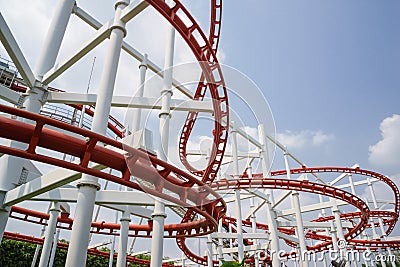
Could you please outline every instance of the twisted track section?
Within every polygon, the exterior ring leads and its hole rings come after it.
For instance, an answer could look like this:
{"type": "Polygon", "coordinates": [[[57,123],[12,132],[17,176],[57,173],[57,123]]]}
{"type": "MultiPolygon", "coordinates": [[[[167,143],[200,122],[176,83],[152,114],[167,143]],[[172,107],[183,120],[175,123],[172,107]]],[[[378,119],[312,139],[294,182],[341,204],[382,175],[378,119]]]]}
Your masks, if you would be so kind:
{"type": "MultiPolygon", "coordinates": [[[[376,178],[388,185],[394,194],[394,211],[387,211],[377,210],[369,211],[369,218],[383,218],[384,225],[389,226],[385,234],[390,234],[394,227],[399,217],[399,191],[395,183],[388,177],[375,172],[358,168],[328,167],[318,167],[310,168],[304,167],[290,170],[291,174],[314,173],[325,173],[330,172],[356,174],[376,178]]],[[[399,249],[400,245],[400,241],[374,240],[362,240],[354,239],[362,231],[352,234],[353,228],[345,235],[348,245],[352,246],[356,249],[361,250],[368,246],[370,249],[387,248],[399,249]]],[[[325,250],[332,247],[332,240],[330,236],[326,236],[313,231],[306,232],[306,238],[322,241],[324,242],[314,246],[308,246],[307,249],[312,250],[316,252],[325,250]]],[[[245,187],[237,185],[240,180],[235,181],[229,180],[223,181],[224,186],[221,190],[252,187],[252,183],[259,183],[263,179],[261,174],[254,174],[252,175],[260,181],[251,182],[252,179],[244,178],[250,181],[244,181],[245,187]]],[[[372,226],[365,220],[363,211],[349,213],[341,214],[340,216],[342,220],[349,220],[358,219],[362,220],[355,227],[368,228],[372,226]]],[[[274,189],[280,189],[293,190],[321,194],[312,190],[303,190],[304,185],[310,183],[307,181],[293,181],[300,182],[294,189],[280,188],[271,185],[265,188],[274,189]]],[[[322,190],[322,195],[329,196],[336,195],[342,197],[344,191],[331,187],[332,191],[328,194],[322,190]]],[[[291,228],[279,227],[278,230],[283,233],[290,235],[295,235],[295,229],[291,228]]],[[[227,225],[231,224],[236,225],[236,218],[224,217],[223,220],[227,225]]],[[[312,222],[325,222],[335,219],[331,216],[318,218],[312,222]]],[[[272,176],[278,176],[287,175],[286,170],[278,170],[271,173],[272,176]]],[[[257,223],[256,229],[268,231],[268,225],[257,223]]],[[[251,227],[251,221],[243,220],[242,224],[247,227],[251,227]]],[[[289,240],[284,241],[290,246],[295,247],[298,245],[289,240]]],[[[220,189],[213,184],[212,187],[218,191],[220,189]]],[[[285,179],[277,179],[276,182],[280,183],[285,179]]]]}
{"type": "MultiPolygon", "coordinates": [[[[391,189],[394,195],[395,204],[394,205],[394,212],[398,215],[390,221],[386,234],[390,234],[395,226],[397,220],[400,213],[400,193],[398,188],[396,184],[388,177],[379,173],[371,171],[358,168],[334,167],[321,167],[307,168],[306,167],[302,168],[290,169],[291,174],[317,173],[341,173],[356,174],[376,178],[388,185],[391,189]]],[[[270,174],[273,176],[279,176],[286,175],[286,170],[278,170],[280,171],[275,171],[270,174]]],[[[256,174],[255,177],[259,177],[263,174],[256,174]]]]}
{"type": "MultiPolygon", "coordinates": [[[[216,55],[218,49],[221,26],[222,8],[222,0],[212,0],[211,5],[211,17],[209,38],[203,40],[207,45],[208,48],[200,62],[202,64],[206,63],[219,68],[218,73],[220,80],[215,83],[211,81],[207,78],[207,72],[203,72],[200,78],[200,81],[195,92],[194,99],[199,100],[203,100],[208,89],[213,100],[220,103],[221,111],[221,115],[214,113],[215,121],[215,128],[213,132],[214,140],[209,162],[204,170],[198,170],[191,165],[187,158],[187,144],[198,116],[198,112],[189,112],[182,130],[179,142],[179,154],[181,162],[190,172],[199,177],[205,182],[212,182],[215,178],[218,170],[220,166],[225,149],[228,135],[228,124],[229,120],[228,99],[223,77],[219,67],[216,55]]],[[[195,21],[190,17],[193,22],[195,21]]]]}
{"type": "MultiPolygon", "coordinates": [[[[359,235],[365,228],[368,223],[368,220],[370,215],[370,211],[367,205],[358,197],[348,192],[331,186],[321,184],[307,181],[281,179],[263,178],[240,178],[242,179],[218,180],[211,184],[211,188],[217,191],[224,190],[261,188],[266,189],[294,190],[298,191],[318,194],[330,197],[344,201],[358,209],[361,214],[359,223],[345,234],[345,239],[351,239],[359,235]]],[[[184,251],[186,255],[189,255],[197,261],[195,262],[206,265],[208,258],[197,255],[190,251],[184,251]]],[[[313,250],[322,250],[332,246],[332,241],[329,241],[313,247],[313,250]]],[[[213,266],[218,266],[218,261],[213,261],[213,266]]]]}

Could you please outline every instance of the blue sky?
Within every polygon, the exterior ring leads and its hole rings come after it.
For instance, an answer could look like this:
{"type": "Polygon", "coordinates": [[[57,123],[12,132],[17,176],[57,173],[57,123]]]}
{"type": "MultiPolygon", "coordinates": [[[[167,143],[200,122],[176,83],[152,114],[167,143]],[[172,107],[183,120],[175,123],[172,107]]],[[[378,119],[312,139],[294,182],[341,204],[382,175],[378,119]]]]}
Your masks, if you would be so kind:
{"type": "Polygon", "coordinates": [[[356,161],[368,168],[368,147],[381,139],[379,127],[382,120],[399,112],[398,106],[400,79],[400,24],[398,20],[400,9],[400,1],[259,1],[251,0],[240,4],[236,1],[224,1],[223,30],[221,46],[226,55],[225,63],[243,71],[253,79],[263,91],[271,106],[278,132],[290,131],[295,134],[305,130],[316,131],[321,130],[327,134],[334,134],[334,139],[330,141],[329,154],[322,158],[318,155],[311,155],[305,150],[299,152],[308,164],[339,164],[350,165],[356,161]]]}

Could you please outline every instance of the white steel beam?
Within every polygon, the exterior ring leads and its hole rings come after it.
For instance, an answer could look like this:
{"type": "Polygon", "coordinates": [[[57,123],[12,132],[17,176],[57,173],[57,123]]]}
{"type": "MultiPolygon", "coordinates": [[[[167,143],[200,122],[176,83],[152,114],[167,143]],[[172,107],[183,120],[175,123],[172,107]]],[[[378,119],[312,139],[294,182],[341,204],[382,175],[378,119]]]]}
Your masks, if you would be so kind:
{"type": "Polygon", "coordinates": [[[299,239],[297,237],[290,235],[288,235],[278,231],[277,233],[278,237],[288,240],[289,240],[298,244],[299,244],[299,239]]]}
{"type": "MultiPolygon", "coordinates": [[[[258,148],[260,148],[260,150],[263,146],[260,142],[251,136],[244,130],[240,128],[236,127],[231,123],[229,123],[229,127],[233,129],[240,135],[258,148]]],[[[221,120],[225,123],[227,123],[225,119],[221,120]]]]}
{"type": "MultiPolygon", "coordinates": [[[[310,222],[304,221],[303,224],[305,228],[325,228],[329,229],[331,226],[330,222],[310,222]]],[[[278,226],[281,227],[296,227],[297,223],[296,221],[278,221],[278,226]]],[[[343,227],[348,228],[353,228],[353,225],[349,222],[343,222],[343,227]]]]}
{"type": "MultiPolygon", "coordinates": [[[[244,251],[248,252],[253,251],[257,251],[264,250],[268,249],[268,246],[269,242],[266,242],[266,243],[254,245],[246,246],[244,246],[244,251]]],[[[223,254],[230,254],[239,252],[237,247],[231,247],[229,248],[224,248],[221,250],[223,254]]],[[[218,255],[218,250],[213,249],[213,255],[218,255]]]]}
{"type": "Polygon", "coordinates": [[[20,94],[10,89],[9,88],[2,85],[0,85],[0,97],[1,99],[6,101],[12,104],[17,105],[21,96],[20,94]]]}
{"type": "MultiPolygon", "coordinates": [[[[156,98],[142,97],[120,96],[113,96],[111,106],[116,107],[143,108],[141,109],[161,109],[161,104],[160,99],[156,98]]],[[[67,92],[49,92],[47,98],[47,102],[54,103],[76,104],[89,105],[95,105],[97,98],[97,94],[65,93],[67,92]]],[[[212,101],[211,99],[206,99],[201,101],[193,100],[187,100],[171,99],[171,110],[184,111],[194,111],[212,113],[214,112],[212,101]]]]}
{"type": "Polygon", "coordinates": [[[108,38],[110,33],[110,29],[109,29],[112,24],[113,23],[109,22],[102,27],[98,30],[95,37],[88,42],[76,53],[62,63],[56,66],[44,75],[42,83],[45,85],[49,84],[51,82],[59,76],[70,67],[78,61],[92,50],[107,38],[108,38]]]}
{"type": "MultiPolygon", "coordinates": [[[[154,206],[154,198],[145,193],[137,191],[128,191],[106,190],[99,190],[96,195],[96,204],[101,205],[105,205],[109,204],[120,205],[145,206],[154,206]]],[[[31,200],[36,201],[41,201],[76,202],[77,198],[77,192],[78,192],[76,188],[57,188],[50,191],[43,193],[32,198],[31,200]]],[[[167,203],[166,206],[175,206],[175,204],[167,203]]]]}
{"type": "Polygon", "coordinates": [[[151,216],[153,212],[152,210],[148,209],[138,206],[117,205],[113,205],[109,204],[105,205],[104,204],[100,206],[102,206],[107,208],[124,212],[126,211],[132,215],[148,219],[151,219],[151,216]]]}
{"type": "MultiPolygon", "coordinates": [[[[10,206],[32,198],[46,192],[51,190],[62,186],[76,180],[80,178],[82,174],[74,171],[62,168],[59,168],[55,170],[40,177],[19,186],[7,192],[4,201],[4,206],[10,206]]],[[[100,169],[104,169],[104,166],[97,165],[93,168],[100,169]]]]}
{"type": "MultiPolygon", "coordinates": [[[[113,24],[112,20],[108,22],[101,26],[101,23],[96,23],[95,19],[91,17],[81,9],[76,8],[74,10],[76,14],[91,26],[96,28],[97,32],[96,36],[82,47],[77,53],[61,64],[57,67],[45,74],[43,80],[43,84],[48,84],[60,75],[66,70],[97,46],[99,44],[107,38],[109,38],[110,32],[110,28],[113,24]]],[[[134,2],[128,6],[125,14],[124,15],[127,20],[131,19],[145,9],[148,5],[148,3],[142,0],[134,2]]]]}
{"type": "MultiPolygon", "coordinates": [[[[97,30],[101,28],[102,24],[94,18],[80,8],[76,8],[74,11],[76,15],[84,21],[90,26],[97,30]]],[[[139,61],[142,62],[145,56],[133,47],[124,41],[122,45],[122,49],[130,55],[139,61]]],[[[164,77],[163,69],[156,64],[150,59],[147,59],[147,65],[149,69],[158,75],[162,78],[164,77]]],[[[194,94],[188,89],[183,86],[177,80],[173,79],[172,83],[174,87],[178,89],[182,93],[186,96],[192,99],[194,94]]]]}
{"type": "Polygon", "coordinates": [[[122,10],[121,17],[120,19],[125,23],[126,23],[139,14],[150,5],[146,2],[148,1],[140,0],[135,0],[122,10]]]}
{"type": "MultiPolygon", "coordinates": [[[[220,239],[218,238],[227,239],[237,239],[237,233],[230,233],[218,232],[214,232],[216,233],[212,233],[211,236],[214,239],[220,239]]],[[[243,238],[246,239],[267,239],[269,238],[269,234],[267,233],[243,233],[243,238]]]]}
{"type": "MultiPolygon", "coordinates": [[[[342,180],[344,178],[350,174],[348,173],[344,173],[340,175],[339,176],[329,183],[329,185],[333,186],[334,185],[338,182],[342,180]]],[[[357,164],[354,165],[350,168],[356,168],[360,166],[357,164]]]]}
{"type": "Polygon", "coordinates": [[[33,87],[35,81],[35,77],[23,54],[9,28],[3,16],[0,11],[0,40],[19,72],[22,77],[29,87],[33,87]]]}
{"type": "MultiPolygon", "coordinates": [[[[275,199],[275,204],[274,202],[273,208],[274,208],[287,198],[287,197],[291,195],[293,191],[291,190],[285,190],[279,197],[275,199]]],[[[305,175],[303,174],[299,176],[296,180],[304,180],[305,175]]]]}
{"type": "MultiPolygon", "coordinates": [[[[363,184],[368,184],[368,180],[365,179],[365,180],[354,182],[353,181],[354,186],[365,185],[363,184]]],[[[345,184],[336,186],[336,188],[342,189],[351,187],[351,184],[349,183],[347,184],[345,184]]],[[[370,182],[372,183],[380,181],[379,179],[375,178],[370,178],[370,182]]]]}
{"type": "MultiPolygon", "coordinates": [[[[333,200],[321,203],[314,204],[301,207],[301,212],[308,212],[320,210],[326,208],[331,208],[334,204],[334,200],[336,199],[333,199],[333,200]]],[[[278,211],[277,213],[278,217],[292,215],[296,214],[294,209],[285,209],[287,210],[278,211]]],[[[337,200],[337,205],[339,206],[346,205],[349,203],[339,200],[337,200]]]]}
{"type": "MultiPolygon", "coordinates": [[[[238,157],[241,158],[259,158],[259,152],[252,152],[254,151],[244,152],[238,151],[238,157]]],[[[188,150],[187,153],[187,155],[207,156],[209,155],[204,151],[192,150],[188,150]]],[[[232,153],[227,152],[224,154],[224,158],[228,157],[232,157],[232,153]]]]}

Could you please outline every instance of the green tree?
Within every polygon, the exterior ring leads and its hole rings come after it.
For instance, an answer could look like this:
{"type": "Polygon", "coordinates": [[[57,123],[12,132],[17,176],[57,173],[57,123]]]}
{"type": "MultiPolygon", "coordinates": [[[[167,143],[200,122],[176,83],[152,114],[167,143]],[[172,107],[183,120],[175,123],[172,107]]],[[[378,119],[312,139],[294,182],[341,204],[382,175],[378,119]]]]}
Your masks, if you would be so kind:
{"type": "Polygon", "coordinates": [[[221,267],[238,267],[245,266],[244,263],[244,259],[241,263],[232,261],[222,261],[222,263],[221,267]]]}

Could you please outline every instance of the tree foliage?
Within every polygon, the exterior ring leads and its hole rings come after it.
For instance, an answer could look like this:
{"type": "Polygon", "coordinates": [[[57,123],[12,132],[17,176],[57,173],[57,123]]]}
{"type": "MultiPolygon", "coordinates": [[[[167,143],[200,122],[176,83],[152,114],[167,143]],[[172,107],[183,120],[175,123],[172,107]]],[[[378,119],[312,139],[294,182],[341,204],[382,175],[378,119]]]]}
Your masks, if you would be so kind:
{"type": "MultiPolygon", "coordinates": [[[[29,243],[20,241],[16,241],[7,239],[3,239],[0,248],[0,266],[5,267],[22,267],[31,266],[34,255],[36,249],[36,245],[29,243]]],[[[89,254],[87,258],[86,267],[108,267],[108,258],[101,257],[89,254]]],[[[65,266],[67,251],[63,249],[57,249],[55,257],[53,267],[63,267],[65,266]]],[[[39,258],[36,263],[37,267],[39,263],[39,258]]],[[[116,262],[114,259],[114,264],[116,262]]]]}
{"type": "Polygon", "coordinates": [[[233,261],[222,261],[222,263],[221,267],[240,267],[245,266],[244,263],[244,259],[241,263],[233,261]]]}

